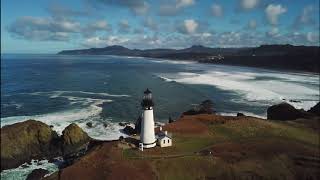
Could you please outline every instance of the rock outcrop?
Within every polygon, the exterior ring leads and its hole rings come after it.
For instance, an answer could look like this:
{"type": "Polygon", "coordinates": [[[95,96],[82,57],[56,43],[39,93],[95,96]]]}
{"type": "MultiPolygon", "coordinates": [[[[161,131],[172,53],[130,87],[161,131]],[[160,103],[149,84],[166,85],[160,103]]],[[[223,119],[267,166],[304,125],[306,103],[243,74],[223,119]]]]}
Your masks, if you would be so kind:
{"type": "Polygon", "coordinates": [[[319,101],[316,105],[309,110],[307,111],[310,113],[314,114],[318,116],[320,116],[320,103],[319,101]]]}
{"type": "Polygon", "coordinates": [[[287,103],[282,103],[280,104],[274,105],[268,108],[267,111],[267,119],[276,120],[294,120],[300,118],[309,118],[313,115],[303,110],[299,110],[295,108],[291,105],[287,103]]]}
{"type": "Polygon", "coordinates": [[[50,128],[51,127],[42,122],[33,120],[29,120],[22,122],[11,125],[5,126],[1,130],[1,170],[15,168],[24,163],[29,162],[33,159],[41,159],[45,158],[50,160],[51,159],[58,156],[68,156],[73,153],[76,153],[81,150],[86,149],[87,145],[90,141],[90,137],[78,126],[74,124],[69,125],[63,132],[63,134],[60,138],[57,133],[50,128]]]}
{"type": "Polygon", "coordinates": [[[92,122],[88,122],[87,124],[86,122],[87,127],[92,128],[93,126],[92,122]]]}
{"type": "Polygon", "coordinates": [[[168,123],[173,123],[175,121],[170,117],[169,116],[168,123]]]}
{"type": "Polygon", "coordinates": [[[24,122],[18,123],[12,125],[4,126],[1,130],[1,170],[16,167],[20,165],[33,159],[50,158],[56,155],[60,154],[60,149],[58,145],[59,138],[56,132],[52,130],[49,126],[44,123],[37,121],[33,120],[29,120],[24,122]]]}
{"type": "Polygon", "coordinates": [[[36,169],[34,170],[28,175],[26,180],[39,180],[43,178],[44,178],[45,175],[49,173],[49,171],[44,169],[39,168],[41,169],[36,169]]]}
{"type": "Polygon", "coordinates": [[[132,127],[131,126],[127,126],[122,130],[123,132],[124,133],[128,135],[131,135],[136,134],[136,130],[132,127]]]}
{"type": "Polygon", "coordinates": [[[61,138],[62,144],[62,149],[63,155],[69,155],[77,152],[81,150],[85,149],[88,144],[90,140],[90,138],[87,134],[87,133],[82,130],[79,126],[74,123],[72,123],[63,130],[61,138]]]}
{"type": "Polygon", "coordinates": [[[183,115],[189,115],[206,114],[212,114],[214,113],[213,106],[213,102],[210,100],[207,100],[203,101],[203,102],[192,109],[189,110],[183,113],[183,115]]]}

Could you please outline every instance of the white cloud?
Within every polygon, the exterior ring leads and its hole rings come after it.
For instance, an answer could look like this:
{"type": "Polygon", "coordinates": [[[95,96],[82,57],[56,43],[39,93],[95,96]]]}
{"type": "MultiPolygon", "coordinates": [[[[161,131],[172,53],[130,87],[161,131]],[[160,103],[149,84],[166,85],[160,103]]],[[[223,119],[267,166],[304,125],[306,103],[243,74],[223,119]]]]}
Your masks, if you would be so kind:
{"type": "Polygon", "coordinates": [[[47,9],[47,10],[54,18],[63,19],[68,19],[70,17],[86,17],[90,15],[89,11],[81,10],[77,10],[64,5],[63,4],[53,3],[52,5],[51,3],[47,9]]]}
{"type": "Polygon", "coordinates": [[[278,24],[278,20],[279,16],[287,11],[287,9],[283,7],[281,6],[283,5],[277,4],[279,5],[274,4],[270,4],[266,7],[265,12],[268,22],[272,25],[276,25],[278,24]]]}
{"type": "Polygon", "coordinates": [[[99,21],[94,22],[90,25],[94,28],[99,29],[106,29],[108,25],[108,24],[105,20],[101,20],[99,21]]]}
{"type": "Polygon", "coordinates": [[[83,36],[88,37],[95,35],[96,32],[99,31],[111,31],[111,26],[106,22],[108,21],[102,20],[96,20],[98,21],[94,21],[89,23],[84,27],[82,28],[82,32],[81,30],[83,36]]]}
{"type": "Polygon", "coordinates": [[[267,33],[268,36],[271,37],[277,37],[279,34],[279,29],[276,27],[272,27],[267,33]]]}
{"type": "Polygon", "coordinates": [[[314,7],[311,5],[304,7],[301,15],[299,18],[300,22],[302,23],[306,23],[310,22],[310,20],[312,17],[312,12],[314,11],[314,7]]]}
{"type": "Polygon", "coordinates": [[[319,24],[320,23],[316,21],[316,18],[319,13],[319,8],[317,8],[313,5],[308,5],[304,7],[302,11],[296,18],[293,24],[293,28],[299,29],[299,28],[307,26],[313,26],[317,24],[319,24]]]}
{"type": "Polygon", "coordinates": [[[195,20],[191,19],[187,19],[189,20],[184,20],[184,27],[187,33],[191,34],[195,33],[198,27],[198,24],[195,20]]]}
{"type": "Polygon", "coordinates": [[[103,39],[99,37],[91,37],[84,40],[86,41],[82,44],[89,47],[101,47],[106,45],[107,44],[105,39],[103,39]]]}
{"type": "Polygon", "coordinates": [[[46,41],[51,41],[49,40],[58,41],[65,41],[69,40],[69,33],[76,33],[80,32],[81,26],[80,28],[80,23],[74,21],[64,20],[55,20],[57,19],[38,17],[25,16],[19,18],[11,24],[9,26],[7,30],[13,35],[17,37],[20,37],[31,40],[46,41]]]}
{"type": "Polygon", "coordinates": [[[223,9],[221,5],[217,4],[213,4],[211,7],[212,15],[216,17],[219,17],[223,15],[223,9]]]}
{"type": "Polygon", "coordinates": [[[251,9],[252,9],[256,7],[258,4],[260,0],[240,0],[240,5],[242,9],[248,9],[246,10],[251,9]]]}
{"type": "Polygon", "coordinates": [[[257,26],[257,22],[254,20],[250,20],[248,23],[248,27],[252,29],[255,29],[257,26]]]}
{"type": "Polygon", "coordinates": [[[131,28],[129,24],[128,20],[121,20],[118,25],[119,29],[117,30],[121,33],[129,33],[131,28]]]}
{"type": "Polygon", "coordinates": [[[139,15],[143,15],[147,13],[149,9],[149,4],[145,2],[144,2],[142,6],[133,7],[133,11],[134,13],[139,15]]]}
{"type": "Polygon", "coordinates": [[[148,28],[152,30],[157,30],[158,29],[158,25],[151,17],[147,17],[143,22],[143,25],[148,28]]]}
{"type": "Polygon", "coordinates": [[[175,2],[171,2],[169,1],[161,4],[159,10],[159,15],[164,16],[173,16],[178,14],[179,13],[183,11],[183,9],[192,5],[195,4],[195,0],[176,0],[175,2]]]}
{"type": "Polygon", "coordinates": [[[102,37],[94,36],[96,37],[92,37],[85,39],[85,40],[82,44],[83,46],[90,47],[103,47],[113,45],[122,45],[127,42],[130,41],[128,40],[130,39],[117,36],[109,36],[104,38],[102,37]]]}
{"type": "Polygon", "coordinates": [[[177,0],[176,5],[177,8],[185,7],[193,5],[195,2],[194,0],[177,0]]]}
{"type": "Polygon", "coordinates": [[[319,32],[315,33],[317,32],[309,32],[306,34],[306,38],[308,42],[315,43],[319,43],[319,32]]]}
{"type": "Polygon", "coordinates": [[[100,7],[100,5],[111,6],[116,6],[120,7],[127,8],[134,13],[140,15],[146,14],[148,12],[149,6],[148,2],[145,0],[91,0],[87,2],[89,2],[94,5],[92,6],[95,7],[100,7]]]}

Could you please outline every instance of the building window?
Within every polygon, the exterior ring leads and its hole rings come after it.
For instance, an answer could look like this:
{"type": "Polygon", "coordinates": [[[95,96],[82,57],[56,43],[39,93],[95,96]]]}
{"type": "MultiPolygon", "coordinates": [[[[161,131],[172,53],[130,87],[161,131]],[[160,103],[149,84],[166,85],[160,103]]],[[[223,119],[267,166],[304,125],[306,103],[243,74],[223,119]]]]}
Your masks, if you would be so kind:
{"type": "Polygon", "coordinates": [[[165,140],[163,140],[163,144],[165,144],[165,140]]]}
{"type": "Polygon", "coordinates": [[[168,138],[168,144],[170,140],[168,138]]]}

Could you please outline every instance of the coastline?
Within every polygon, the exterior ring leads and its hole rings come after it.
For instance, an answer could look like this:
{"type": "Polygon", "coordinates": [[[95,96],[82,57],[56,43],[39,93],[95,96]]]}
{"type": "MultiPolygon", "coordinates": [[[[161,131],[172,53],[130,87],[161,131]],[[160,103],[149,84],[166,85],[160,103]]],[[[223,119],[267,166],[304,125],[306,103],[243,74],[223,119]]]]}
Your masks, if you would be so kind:
{"type": "MultiPolygon", "coordinates": [[[[299,121],[291,120],[287,121],[277,120],[270,120],[264,119],[248,116],[245,114],[239,113],[235,116],[225,115],[216,115],[210,109],[206,112],[190,110],[183,113],[180,118],[170,123],[162,124],[164,129],[174,133],[176,135],[173,137],[178,138],[174,142],[179,144],[179,138],[181,135],[181,138],[187,135],[187,137],[192,138],[196,138],[195,141],[201,142],[201,138],[197,140],[196,139],[200,137],[206,138],[210,137],[214,139],[218,138],[214,135],[210,135],[208,127],[215,128],[220,126],[224,126],[230,128],[234,128],[233,125],[235,123],[239,125],[243,128],[249,125],[259,129],[267,124],[268,128],[275,126],[284,130],[287,128],[296,128],[295,132],[296,131],[311,131],[308,133],[311,133],[313,138],[308,140],[314,144],[314,138],[319,137],[314,135],[320,128],[319,124],[320,116],[315,116],[311,114],[305,114],[311,112],[317,112],[317,107],[318,109],[320,105],[319,102],[316,109],[316,107],[311,110],[303,112],[299,110],[289,110],[293,112],[279,109],[281,113],[280,115],[284,115],[289,116],[295,113],[294,111],[299,112],[301,117],[299,121]],[[314,123],[316,123],[316,126],[309,126],[314,123]],[[312,128],[316,128],[315,130],[312,128]]],[[[85,145],[75,146],[87,149],[80,154],[78,153],[80,149],[75,149],[71,151],[78,155],[69,155],[62,161],[58,159],[58,161],[53,161],[49,159],[49,161],[34,161],[33,159],[31,164],[21,164],[18,168],[5,170],[0,175],[4,177],[7,176],[11,173],[15,174],[17,170],[22,172],[18,175],[25,177],[27,171],[31,171],[40,168],[49,169],[49,177],[54,177],[56,180],[56,175],[57,167],[59,167],[59,171],[68,171],[68,169],[81,168],[73,164],[83,163],[86,158],[90,163],[94,163],[92,161],[87,159],[93,154],[98,153],[100,157],[102,152],[98,149],[107,148],[109,152],[109,150],[117,152],[116,154],[120,151],[134,151],[134,158],[142,159],[155,158],[173,158],[184,157],[187,155],[182,155],[183,149],[177,150],[182,153],[180,153],[172,151],[172,148],[168,148],[169,152],[163,154],[163,150],[157,148],[154,150],[147,150],[145,155],[141,156],[139,152],[134,144],[130,145],[132,142],[132,136],[128,135],[123,142],[117,139],[113,140],[97,140],[90,138],[89,144],[84,141],[85,145]],[[174,153],[171,155],[169,154],[174,153]]],[[[13,130],[15,130],[15,127],[19,125],[20,126],[30,122],[28,121],[24,123],[20,123],[2,127],[0,132],[5,134],[9,126],[13,130]],[[5,132],[2,128],[6,128],[5,132]]],[[[250,140],[250,138],[246,140],[246,136],[248,136],[248,132],[244,132],[246,135],[240,138],[245,142],[250,143],[258,143],[250,140]]],[[[202,154],[204,150],[197,150],[193,153],[194,149],[190,155],[191,156],[195,156],[192,154],[202,154]]],[[[199,146],[203,149],[211,148],[212,145],[203,144],[206,147],[199,146]]],[[[86,133],[78,127],[77,134],[86,133]]],[[[261,136],[258,134],[254,134],[259,132],[259,130],[250,136],[252,138],[256,136],[261,136]]],[[[118,154],[117,156],[110,158],[117,162],[118,162],[117,158],[118,154]]],[[[295,135],[290,135],[290,138],[299,138],[295,135]]],[[[268,142],[273,146],[275,142],[272,141],[268,142]]],[[[201,107],[206,109],[212,106],[205,106],[201,107]]],[[[62,179],[70,176],[65,174],[62,179]]],[[[217,141],[221,143],[226,141],[221,139],[222,140],[217,141]]],[[[266,133],[270,133],[269,130],[265,129],[266,133]]],[[[234,133],[235,133],[239,130],[233,129],[234,133]]],[[[3,134],[1,134],[1,138],[4,138],[3,134]]],[[[267,138],[263,135],[262,133],[262,138],[267,138]]],[[[125,161],[130,161],[131,157],[125,161]]],[[[46,125],[49,129],[49,126],[44,124],[45,127],[46,125]]],[[[69,126],[65,129],[70,129],[69,126]]],[[[113,176],[114,178],[120,175],[113,176]]],[[[97,171],[96,173],[102,173],[97,171]]],[[[79,173],[78,169],[76,172],[79,173]]],[[[82,173],[75,175],[77,176],[82,173]]],[[[72,124],[71,124],[73,126],[77,126],[72,124]]],[[[258,146],[263,146],[262,144],[258,146]]],[[[242,132],[243,130],[239,129],[242,132]]],[[[214,146],[216,143],[213,143],[214,146]]],[[[172,147],[175,149],[175,146],[172,147]]],[[[276,153],[278,150],[275,150],[276,153]]],[[[37,123],[36,121],[33,122],[37,123]]],[[[212,141],[215,142],[216,140],[212,141]]]]}
{"type": "Polygon", "coordinates": [[[89,56],[99,56],[104,57],[102,56],[113,57],[118,57],[137,58],[143,58],[152,59],[156,61],[171,61],[179,63],[183,62],[188,63],[189,63],[210,64],[215,65],[236,66],[234,67],[245,67],[258,69],[267,70],[272,70],[276,72],[280,72],[284,71],[294,73],[318,75],[320,75],[320,71],[316,71],[302,70],[289,68],[281,67],[269,67],[263,66],[247,65],[235,64],[231,64],[220,62],[201,62],[201,60],[195,59],[190,60],[184,59],[177,59],[171,58],[173,59],[167,58],[156,57],[142,56],[137,56],[117,55],[105,55],[99,54],[95,55],[89,54],[53,54],[51,55],[66,56],[84,56],[82,55],[89,56]]]}
{"type": "Polygon", "coordinates": [[[71,50],[64,50],[57,53],[57,54],[68,55],[113,55],[131,57],[136,57],[153,58],[173,60],[181,60],[198,62],[212,64],[235,65],[247,67],[254,67],[279,70],[291,70],[299,72],[309,72],[319,74],[320,72],[320,64],[316,61],[319,57],[319,46],[300,46],[275,44],[273,45],[262,45],[258,47],[238,48],[214,48],[198,45],[194,45],[188,48],[180,49],[129,49],[125,47],[116,45],[98,48],[71,50]]]}

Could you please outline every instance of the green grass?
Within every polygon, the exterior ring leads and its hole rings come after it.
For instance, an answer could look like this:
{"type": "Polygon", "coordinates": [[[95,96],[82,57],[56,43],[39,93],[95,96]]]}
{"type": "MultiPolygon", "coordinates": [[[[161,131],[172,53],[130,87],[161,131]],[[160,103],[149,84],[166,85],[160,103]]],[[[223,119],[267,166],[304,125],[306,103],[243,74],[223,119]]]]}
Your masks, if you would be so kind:
{"type": "Polygon", "coordinates": [[[138,150],[136,149],[123,149],[122,153],[123,157],[127,159],[139,157],[138,150]]]}
{"type": "Polygon", "coordinates": [[[224,139],[230,141],[236,141],[254,138],[281,138],[299,142],[314,146],[319,146],[319,135],[314,131],[307,128],[299,127],[292,126],[288,124],[280,122],[260,120],[255,120],[250,122],[244,122],[246,123],[236,121],[223,124],[210,125],[209,127],[210,131],[214,133],[215,139],[219,139],[223,140],[224,139]]]}
{"type": "Polygon", "coordinates": [[[183,136],[176,136],[174,140],[174,145],[178,151],[178,152],[183,153],[191,153],[199,150],[200,149],[204,148],[214,143],[215,139],[212,137],[201,137],[183,136]]]}
{"type": "Polygon", "coordinates": [[[211,133],[207,136],[187,135],[175,134],[173,140],[173,147],[162,148],[158,147],[150,152],[146,151],[142,152],[136,149],[127,149],[123,150],[123,156],[126,158],[150,158],[162,156],[175,155],[180,155],[184,154],[189,155],[215,144],[225,142],[244,142],[248,140],[261,139],[281,139],[289,141],[292,141],[308,145],[314,147],[318,147],[319,143],[319,135],[315,132],[307,128],[293,126],[287,123],[271,121],[261,120],[251,120],[247,121],[234,121],[222,124],[207,125],[211,133]]]}
{"type": "MultiPolygon", "coordinates": [[[[319,147],[319,135],[314,131],[308,128],[294,126],[289,123],[260,120],[249,120],[247,121],[234,121],[221,124],[207,124],[210,132],[207,136],[200,135],[174,134],[173,142],[173,146],[168,148],[155,148],[148,153],[148,151],[141,152],[136,149],[127,149],[123,150],[123,156],[129,160],[132,158],[141,161],[146,160],[150,162],[158,179],[169,180],[173,180],[180,179],[184,180],[203,179],[233,179],[237,177],[244,179],[250,179],[254,178],[259,179],[263,178],[270,179],[282,179],[284,178],[291,179],[295,178],[296,168],[288,151],[277,148],[277,143],[283,142],[294,147],[295,143],[299,146],[307,147],[313,151],[319,147]],[[204,156],[200,156],[194,153],[203,149],[219,143],[228,142],[244,143],[249,142],[253,143],[258,142],[256,146],[259,146],[259,142],[263,142],[268,139],[268,143],[274,147],[267,150],[266,153],[260,148],[253,148],[253,152],[246,152],[244,156],[242,151],[226,152],[226,157],[204,156]],[[184,156],[165,158],[167,156],[180,154],[184,156]]],[[[293,148],[291,153],[299,155],[305,151],[299,148],[297,149],[293,148]]],[[[305,172],[305,168],[300,172],[305,172]]],[[[316,174],[312,171],[311,174],[316,174]]]]}

